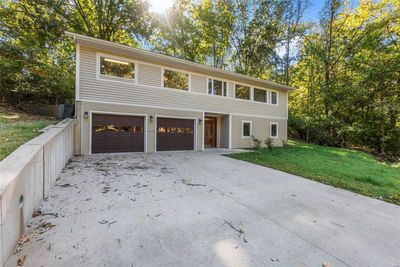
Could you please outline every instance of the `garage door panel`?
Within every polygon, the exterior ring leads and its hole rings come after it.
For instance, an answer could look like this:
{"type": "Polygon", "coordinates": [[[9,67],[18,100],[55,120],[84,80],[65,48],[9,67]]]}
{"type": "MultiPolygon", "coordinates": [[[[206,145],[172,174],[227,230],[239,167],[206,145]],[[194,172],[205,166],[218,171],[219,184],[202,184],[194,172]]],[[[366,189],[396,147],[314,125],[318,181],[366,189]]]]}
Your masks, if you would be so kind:
{"type": "Polygon", "coordinates": [[[144,117],[101,114],[94,114],[92,118],[92,153],[102,153],[125,152],[144,152],[144,117]]]}
{"type": "Polygon", "coordinates": [[[161,118],[157,118],[157,151],[185,150],[194,150],[194,119],[161,118]]]}
{"type": "Polygon", "coordinates": [[[113,124],[117,123],[121,125],[134,124],[143,125],[144,117],[134,116],[115,115],[105,114],[94,114],[92,118],[92,123],[93,125],[102,124],[113,124]]]}

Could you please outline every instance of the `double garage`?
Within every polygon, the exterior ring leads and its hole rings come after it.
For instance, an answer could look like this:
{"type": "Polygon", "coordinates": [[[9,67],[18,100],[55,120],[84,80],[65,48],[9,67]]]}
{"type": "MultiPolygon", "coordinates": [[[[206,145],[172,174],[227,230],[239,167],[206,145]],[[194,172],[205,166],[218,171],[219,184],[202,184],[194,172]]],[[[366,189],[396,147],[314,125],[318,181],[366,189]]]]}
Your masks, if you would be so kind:
{"type": "MultiPolygon", "coordinates": [[[[146,140],[146,116],[140,116],[117,115],[109,114],[92,114],[91,133],[91,147],[92,153],[106,153],[129,152],[145,152],[146,140]]],[[[188,119],[164,117],[155,117],[155,141],[156,151],[194,150],[195,141],[195,119],[188,119]]]]}

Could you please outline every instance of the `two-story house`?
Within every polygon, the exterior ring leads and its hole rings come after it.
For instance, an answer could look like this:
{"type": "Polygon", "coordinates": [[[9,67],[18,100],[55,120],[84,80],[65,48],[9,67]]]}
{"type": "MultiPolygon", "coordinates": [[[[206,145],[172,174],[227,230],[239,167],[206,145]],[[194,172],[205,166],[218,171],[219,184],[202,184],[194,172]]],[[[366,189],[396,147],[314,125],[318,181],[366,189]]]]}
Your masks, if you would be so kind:
{"type": "Polygon", "coordinates": [[[248,148],[252,146],[251,135],[263,140],[269,137],[273,139],[276,146],[282,145],[282,141],[287,139],[288,93],[290,87],[205,65],[183,60],[149,51],[72,33],[66,33],[74,38],[76,46],[76,114],[77,118],[75,148],[77,154],[121,152],[146,152],[184,150],[203,150],[209,148],[248,148]]]}

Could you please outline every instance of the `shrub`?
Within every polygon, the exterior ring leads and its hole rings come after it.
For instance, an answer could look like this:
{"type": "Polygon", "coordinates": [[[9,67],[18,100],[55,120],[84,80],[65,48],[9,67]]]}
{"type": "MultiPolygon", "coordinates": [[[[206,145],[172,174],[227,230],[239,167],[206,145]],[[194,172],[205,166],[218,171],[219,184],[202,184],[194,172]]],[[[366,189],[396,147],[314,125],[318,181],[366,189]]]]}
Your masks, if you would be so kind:
{"type": "Polygon", "coordinates": [[[264,140],[266,146],[270,152],[272,152],[273,144],[273,139],[271,138],[267,138],[266,140],[265,138],[265,142],[264,140]]]}
{"type": "Polygon", "coordinates": [[[253,143],[253,147],[255,150],[259,150],[261,146],[262,141],[254,136],[255,135],[251,135],[251,138],[253,143]]]}

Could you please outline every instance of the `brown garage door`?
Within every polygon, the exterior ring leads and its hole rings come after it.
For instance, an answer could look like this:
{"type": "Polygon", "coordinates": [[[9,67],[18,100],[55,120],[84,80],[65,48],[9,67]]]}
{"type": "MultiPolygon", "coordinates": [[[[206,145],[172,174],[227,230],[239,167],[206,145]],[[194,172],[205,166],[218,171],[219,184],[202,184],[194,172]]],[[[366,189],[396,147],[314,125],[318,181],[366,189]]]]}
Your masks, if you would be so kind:
{"type": "Polygon", "coordinates": [[[144,117],[98,114],[93,114],[92,119],[92,153],[102,153],[125,152],[144,152],[144,117]]]}
{"type": "Polygon", "coordinates": [[[193,150],[194,146],[194,120],[190,119],[163,118],[157,118],[157,151],[182,150],[193,150]]]}

